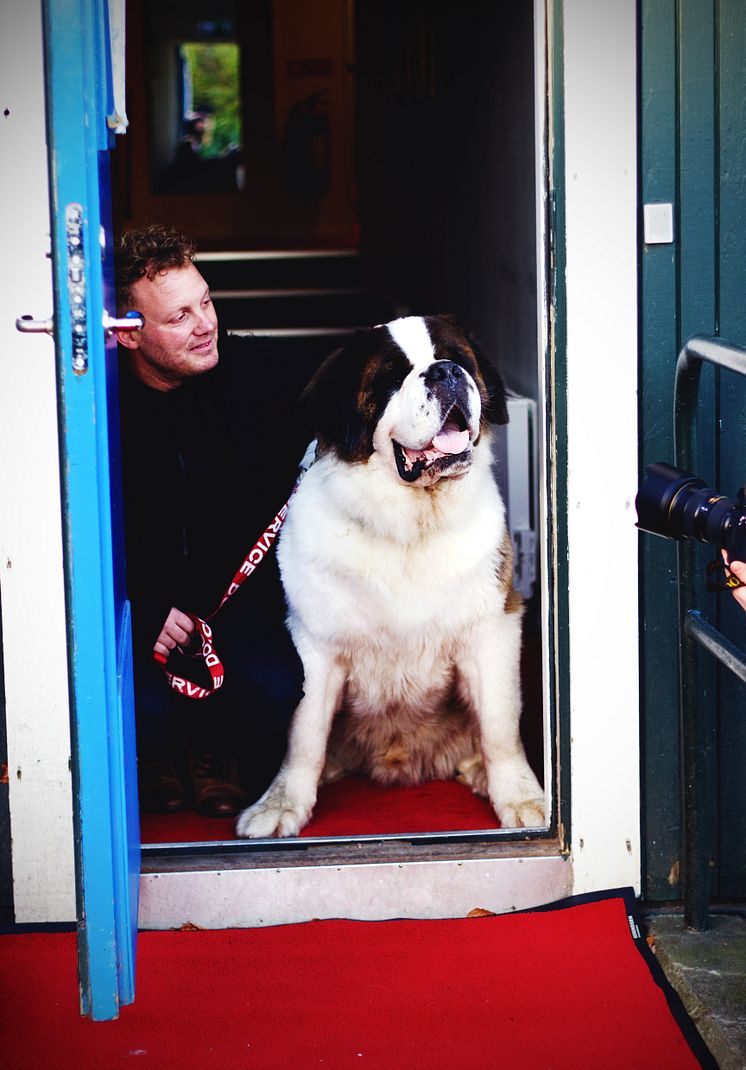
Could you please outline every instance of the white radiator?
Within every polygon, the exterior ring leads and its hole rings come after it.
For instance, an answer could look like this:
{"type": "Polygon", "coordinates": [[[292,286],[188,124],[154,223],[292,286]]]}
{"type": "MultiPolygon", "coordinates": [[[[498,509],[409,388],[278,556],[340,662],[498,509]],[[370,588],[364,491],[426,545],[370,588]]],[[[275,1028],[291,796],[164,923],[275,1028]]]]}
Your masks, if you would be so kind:
{"type": "Polygon", "coordinates": [[[534,400],[521,397],[508,397],[509,424],[496,428],[494,452],[496,475],[506,506],[507,520],[512,538],[514,554],[514,586],[526,599],[531,596],[537,575],[538,501],[538,467],[537,406],[534,400]]]}

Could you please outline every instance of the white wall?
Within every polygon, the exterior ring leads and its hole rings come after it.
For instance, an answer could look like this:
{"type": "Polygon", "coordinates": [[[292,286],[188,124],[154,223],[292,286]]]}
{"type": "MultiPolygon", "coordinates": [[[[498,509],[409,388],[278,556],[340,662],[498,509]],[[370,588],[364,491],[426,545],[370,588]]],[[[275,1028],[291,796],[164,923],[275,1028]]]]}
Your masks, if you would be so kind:
{"type": "Polygon", "coordinates": [[[637,481],[637,411],[636,6],[634,0],[564,0],[564,40],[567,262],[568,490],[572,841],[576,892],[623,885],[640,886],[640,851],[637,537],[634,504],[637,481]]]}
{"type": "Polygon", "coordinates": [[[22,335],[15,330],[15,318],[25,313],[43,319],[52,315],[52,300],[42,44],[41,4],[32,2],[7,6],[0,17],[0,177],[0,236],[3,276],[0,291],[0,587],[8,735],[12,849],[16,921],[70,921],[75,915],[70,747],[54,354],[53,340],[44,334],[22,335]]]}

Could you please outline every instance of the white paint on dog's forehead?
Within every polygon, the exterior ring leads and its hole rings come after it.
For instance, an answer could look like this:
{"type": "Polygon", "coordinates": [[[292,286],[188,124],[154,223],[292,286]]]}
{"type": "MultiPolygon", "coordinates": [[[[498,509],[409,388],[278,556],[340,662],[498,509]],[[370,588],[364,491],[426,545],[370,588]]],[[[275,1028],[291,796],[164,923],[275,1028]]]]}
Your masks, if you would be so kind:
{"type": "Polygon", "coordinates": [[[418,316],[412,316],[394,320],[387,325],[390,334],[408,358],[414,367],[421,366],[429,366],[435,359],[435,352],[433,343],[423,318],[418,316]]]}

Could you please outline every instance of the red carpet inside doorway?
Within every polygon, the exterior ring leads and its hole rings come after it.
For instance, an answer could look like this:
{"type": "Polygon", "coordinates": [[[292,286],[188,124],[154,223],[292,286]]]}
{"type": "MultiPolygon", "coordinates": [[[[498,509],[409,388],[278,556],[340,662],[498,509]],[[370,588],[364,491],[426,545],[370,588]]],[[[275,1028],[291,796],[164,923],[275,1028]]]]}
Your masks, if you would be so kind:
{"type": "MultiPolygon", "coordinates": [[[[314,836],[329,837],[474,830],[493,830],[499,827],[499,822],[488,801],[473,794],[472,790],[453,780],[438,780],[410,786],[385,787],[364,778],[351,776],[321,787],[311,820],[301,832],[302,837],[314,836]]],[[[187,810],[173,815],[141,814],[141,839],[143,843],[208,842],[234,839],[234,818],[208,818],[187,810]]]]}
{"type": "Polygon", "coordinates": [[[3,959],[0,1028],[8,1064],[16,1070],[115,1070],[120,1067],[292,1070],[312,1067],[429,1070],[477,1070],[482,1067],[530,1070],[629,1070],[633,1067],[678,1070],[715,1065],[636,930],[631,893],[624,890],[562,903],[534,912],[443,921],[324,921],[248,930],[140,933],[136,1001],[113,1022],[93,1023],[78,1016],[73,933],[12,934],[0,938],[3,959]]]}

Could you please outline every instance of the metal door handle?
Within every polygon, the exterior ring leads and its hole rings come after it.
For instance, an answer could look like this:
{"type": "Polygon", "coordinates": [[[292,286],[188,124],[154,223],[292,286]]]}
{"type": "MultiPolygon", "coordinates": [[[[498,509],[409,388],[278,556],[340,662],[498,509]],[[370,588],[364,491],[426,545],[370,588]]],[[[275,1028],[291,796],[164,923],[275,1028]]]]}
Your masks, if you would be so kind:
{"type": "Polygon", "coordinates": [[[30,315],[24,315],[16,319],[15,324],[18,331],[24,333],[44,333],[53,334],[53,319],[37,320],[30,315]]]}
{"type": "MultiPolygon", "coordinates": [[[[123,318],[110,317],[105,310],[102,317],[102,324],[108,336],[116,330],[141,330],[145,322],[138,312],[127,312],[123,318]]],[[[37,320],[27,314],[16,319],[16,329],[23,333],[44,333],[53,334],[54,326],[54,319],[37,320]]]]}
{"type": "Polygon", "coordinates": [[[111,317],[105,310],[102,317],[102,323],[108,337],[117,330],[131,331],[143,329],[144,324],[144,320],[140,313],[136,311],[127,311],[123,317],[111,317]]]}

